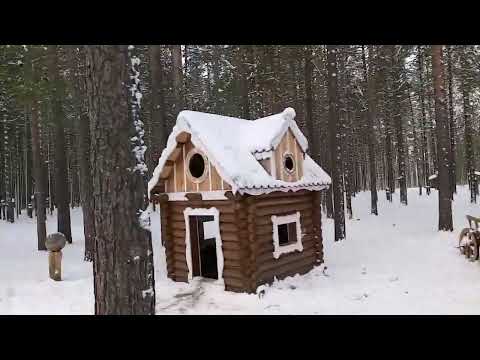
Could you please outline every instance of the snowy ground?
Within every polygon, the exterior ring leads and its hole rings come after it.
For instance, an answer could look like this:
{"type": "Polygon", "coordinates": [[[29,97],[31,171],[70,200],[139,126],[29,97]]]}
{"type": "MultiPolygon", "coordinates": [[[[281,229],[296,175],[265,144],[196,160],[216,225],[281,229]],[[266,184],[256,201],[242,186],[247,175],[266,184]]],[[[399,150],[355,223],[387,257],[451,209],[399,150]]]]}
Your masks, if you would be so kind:
{"type": "MultiPolygon", "coordinates": [[[[393,204],[386,203],[383,191],[380,195],[378,218],[369,214],[370,193],[362,193],[353,199],[354,220],[347,220],[347,240],[337,243],[333,242],[333,222],[325,219],[323,228],[326,265],[326,276],[319,268],[303,276],[291,277],[266,288],[264,296],[228,293],[214,283],[196,282],[189,284],[175,283],[165,277],[164,251],[159,244],[159,227],[157,218],[153,219],[154,246],[156,272],[157,314],[480,314],[480,262],[467,262],[456,249],[458,232],[466,225],[465,214],[480,215],[479,207],[468,204],[468,191],[461,187],[454,203],[454,233],[437,233],[438,209],[437,191],[433,191],[431,196],[417,196],[417,189],[409,189],[409,206],[401,206],[395,196],[393,204]]],[[[83,247],[81,211],[76,209],[72,212],[74,243],[64,249],[63,273],[64,281],[58,283],[48,279],[47,254],[36,252],[36,234],[33,220],[23,217],[13,225],[0,220],[0,314],[84,314],[93,313],[92,265],[82,261],[83,247]]],[[[55,218],[48,217],[48,231],[55,231],[55,218]]]]}

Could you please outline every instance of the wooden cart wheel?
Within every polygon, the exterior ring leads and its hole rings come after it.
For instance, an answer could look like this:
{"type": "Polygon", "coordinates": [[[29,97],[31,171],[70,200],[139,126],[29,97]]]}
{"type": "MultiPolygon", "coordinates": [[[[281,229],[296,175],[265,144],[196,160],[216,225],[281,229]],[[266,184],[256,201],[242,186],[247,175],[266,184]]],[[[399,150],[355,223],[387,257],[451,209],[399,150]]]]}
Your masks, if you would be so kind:
{"type": "Polygon", "coordinates": [[[459,249],[461,254],[464,255],[465,255],[466,251],[466,246],[468,242],[468,237],[470,230],[470,228],[463,228],[459,236],[459,249]]]}
{"type": "Polygon", "coordinates": [[[479,259],[479,247],[480,243],[479,238],[479,234],[475,232],[476,233],[470,233],[469,236],[470,259],[471,261],[475,261],[479,259]]]}

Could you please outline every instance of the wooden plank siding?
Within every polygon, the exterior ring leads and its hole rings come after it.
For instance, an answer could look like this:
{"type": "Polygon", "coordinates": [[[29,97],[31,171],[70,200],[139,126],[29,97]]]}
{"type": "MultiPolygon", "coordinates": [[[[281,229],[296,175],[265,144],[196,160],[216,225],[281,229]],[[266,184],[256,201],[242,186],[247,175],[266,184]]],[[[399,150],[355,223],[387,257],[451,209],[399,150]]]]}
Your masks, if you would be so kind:
{"type": "Polygon", "coordinates": [[[194,147],[190,140],[186,143],[178,145],[181,150],[174,161],[173,169],[165,180],[166,187],[165,189],[167,193],[186,192],[216,191],[219,190],[231,190],[231,186],[223,181],[215,167],[214,167],[209,160],[206,165],[206,176],[204,180],[200,182],[195,182],[188,176],[186,160],[188,154],[194,147]]]}
{"type": "Polygon", "coordinates": [[[294,182],[300,180],[303,175],[303,163],[304,157],[303,152],[297,141],[294,136],[290,128],[285,134],[281,141],[275,150],[273,154],[274,159],[275,163],[276,175],[276,179],[290,182],[294,182]],[[293,155],[295,166],[293,172],[290,173],[286,171],[283,162],[283,157],[285,153],[289,153],[293,155]]]}

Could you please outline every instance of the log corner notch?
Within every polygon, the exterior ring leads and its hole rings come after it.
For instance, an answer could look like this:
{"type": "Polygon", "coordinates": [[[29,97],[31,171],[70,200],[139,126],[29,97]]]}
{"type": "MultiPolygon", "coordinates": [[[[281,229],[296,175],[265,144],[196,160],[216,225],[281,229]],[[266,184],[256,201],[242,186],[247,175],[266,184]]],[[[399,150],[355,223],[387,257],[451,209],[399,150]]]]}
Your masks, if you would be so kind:
{"type": "Polygon", "coordinates": [[[186,132],[182,132],[176,136],[176,140],[177,144],[184,144],[189,142],[191,138],[191,134],[186,132]]]}

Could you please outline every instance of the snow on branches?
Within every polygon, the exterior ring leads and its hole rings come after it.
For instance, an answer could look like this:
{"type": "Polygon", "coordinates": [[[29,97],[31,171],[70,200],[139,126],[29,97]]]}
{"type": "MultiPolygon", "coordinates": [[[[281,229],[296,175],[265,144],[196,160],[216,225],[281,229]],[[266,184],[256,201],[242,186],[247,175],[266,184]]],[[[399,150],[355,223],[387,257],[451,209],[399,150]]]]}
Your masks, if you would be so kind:
{"type": "Polygon", "coordinates": [[[140,62],[139,57],[133,54],[134,46],[130,44],[128,48],[129,57],[131,65],[130,70],[130,79],[131,79],[129,91],[132,98],[131,106],[132,110],[132,114],[135,130],[135,135],[130,139],[132,144],[132,150],[136,159],[136,166],[130,171],[139,171],[142,175],[146,174],[148,169],[145,163],[144,154],[145,156],[146,147],[143,139],[144,135],[143,123],[140,119],[140,114],[142,94],[140,88],[140,73],[138,69],[140,62]]]}

